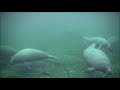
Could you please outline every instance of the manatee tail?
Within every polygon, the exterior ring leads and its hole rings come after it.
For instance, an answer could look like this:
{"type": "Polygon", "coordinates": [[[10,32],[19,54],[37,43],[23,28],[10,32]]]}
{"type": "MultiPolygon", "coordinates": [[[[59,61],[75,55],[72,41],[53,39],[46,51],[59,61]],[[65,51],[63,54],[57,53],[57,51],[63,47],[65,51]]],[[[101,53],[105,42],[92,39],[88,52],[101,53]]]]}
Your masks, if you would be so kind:
{"type": "MultiPolygon", "coordinates": [[[[95,48],[96,47],[96,43],[94,43],[89,46],[91,48],[95,48]]],[[[99,48],[100,48],[100,47],[99,46],[99,48]]]]}
{"type": "Polygon", "coordinates": [[[7,66],[11,65],[13,61],[13,59],[12,57],[10,61],[7,65],[7,66]]]}
{"type": "Polygon", "coordinates": [[[49,55],[49,58],[59,59],[61,59],[55,56],[49,55]]]}
{"type": "Polygon", "coordinates": [[[11,65],[11,63],[10,61],[7,65],[7,66],[11,65]]]}
{"type": "Polygon", "coordinates": [[[81,39],[88,41],[88,39],[86,37],[80,36],[81,39]]]}
{"type": "Polygon", "coordinates": [[[84,43],[87,45],[85,46],[89,46],[89,42],[87,37],[80,36],[81,40],[82,39],[86,41],[84,43]]]}

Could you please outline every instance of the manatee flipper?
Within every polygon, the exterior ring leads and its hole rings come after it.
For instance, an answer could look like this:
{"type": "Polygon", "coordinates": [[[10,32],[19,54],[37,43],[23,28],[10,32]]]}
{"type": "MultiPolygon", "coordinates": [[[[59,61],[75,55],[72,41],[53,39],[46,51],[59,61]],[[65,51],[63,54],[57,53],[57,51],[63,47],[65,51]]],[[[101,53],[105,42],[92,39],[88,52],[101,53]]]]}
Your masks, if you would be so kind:
{"type": "Polygon", "coordinates": [[[70,72],[69,71],[65,65],[63,63],[63,67],[64,71],[66,71],[68,78],[71,78],[70,72]]]}
{"type": "Polygon", "coordinates": [[[99,50],[102,46],[102,43],[98,48],[99,50]]]}
{"type": "Polygon", "coordinates": [[[57,59],[61,59],[57,57],[55,57],[57,56],[48,55],[49,58],[57,59]]]}
{"type": "Polygon", "coordinates": [[[107,48],[110,52],[113,52],[113,48],[109,45],[107,48]]]}
{"type": "Polygon", "coordinates": [[[31,66],[29,65],[25,62],[24,61],[24,65],[27,66],[28,69],[31,70],[31,66]]]}
{"type": "Polygon", "coordinates": [[[92,67],[88,68],[86,68],[88,69],[84,71],[87,73],[90,73],[95,71],[96,69],[92,67]]]}

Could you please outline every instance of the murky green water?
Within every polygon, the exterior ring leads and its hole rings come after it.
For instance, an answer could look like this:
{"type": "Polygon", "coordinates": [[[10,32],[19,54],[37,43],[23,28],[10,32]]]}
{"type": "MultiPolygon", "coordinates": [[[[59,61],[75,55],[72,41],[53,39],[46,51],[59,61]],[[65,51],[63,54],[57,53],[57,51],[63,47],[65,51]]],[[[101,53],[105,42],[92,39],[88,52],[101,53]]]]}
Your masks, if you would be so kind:
{"type": "Polygon", "coordinates": [[[1,48],[0,57],[0,77],[3,78],[90,78],[99,78],[97,77],[104,78],[119,78],[120,76],[120,40],[119,36],[120,32],[120,13],[118,12],[1,12],[0,15],[0,44],[1,48]],[[112,67],[113,74],[111,75],[107,75],[103,72],[99,71],[89,74],[84,72],[86,70],[87,66],[83,56],[83,51],[88,47],[84,41],[79,37],[81,36],[94,37],[102,37],[106,39],[110,42],[112,49],[113,47],[113,51],[112,53],[105,49],[101,49],[107,55],[110,60],[112,67]],[[28,62],[25,62],[32,67],[30,71],[23,63],[20,63],[12,65],[8,65],[14,52],[14,54],[25,48],[31,48],[44,51],[45,52],[49,54],[60,58],[59,60],[51,58],[28,62]],[[7,50],[7,55],[5,51],[4,56],[2,51],[3,47],[4,46],[8,46],[3,49],[7,50]],[[13,52],[12,54],[10,53],[13,52]]]}

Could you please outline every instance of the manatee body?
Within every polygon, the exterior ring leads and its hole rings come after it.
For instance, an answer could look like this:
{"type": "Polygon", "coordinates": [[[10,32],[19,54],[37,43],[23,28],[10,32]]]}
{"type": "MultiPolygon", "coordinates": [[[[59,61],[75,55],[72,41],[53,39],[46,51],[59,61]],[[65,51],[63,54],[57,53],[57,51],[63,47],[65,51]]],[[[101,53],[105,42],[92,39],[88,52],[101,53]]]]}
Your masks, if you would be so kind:
{"type": "Polygon", "coordinates": [[[49,58],[58,58],[56,57],[55,57],[44,52],[40,50],[29,48],[25,48],[27,49],[23,49],[17,52],[12,58],[10,62],[10,64],[14,64],[19,63],[29,62],[41,60],[49,58]]]}
{"type": "Polygon", "coordinates": [[[9,61],[16,52],[17,52],[14,48],[7,46],[0,46],[0,57],[2,58],[9,59],[9,61]]]}
{"type": "MultiPolygon", "coordinates": [[[[25,48],[27,49],[23,49],[17,52],[12,58],[9,64],[7,65],[12,65],[20,63],[23,63],[26,67],[27,65],[27,67],[30,71],[31,67],[31,66],[28,65],[27,62],[39,61],[42,60],[50,58],[58,59],[59,61],[60,58],[53,56],[44,52],[40,50],[29,48],[25,48]]],[[[66,68],[64,66],[63,64],[63,68],[66,68]]],[[[56,63],[54,64],[58,64],[60,63],[56,63]]]]}
{"type": "Polygon", "coordinates": [[[84,50],[83,57],[84,55],[85,60],[89,67],[88,70],[89,72],[96,71],[100,71],[104,72],[108,74],[112,74],[111,64],[107,56],[104,52],[100,50],[95,48],[96,44],[94,43],[92,44],[88,47],[88,48],[84,50]]]}
{"type": "Polygon", "coordinates": [[[110,45],[109,41],[104,38],[100,37],[94,37],[90,38],[86,37],[81,37],[82,39],[87,40],[89,44],[96,43],[96,47],[100,49],[101,48],[105,48],[109,50],[110,51],[112,51],[111,45],[110,45]]]}

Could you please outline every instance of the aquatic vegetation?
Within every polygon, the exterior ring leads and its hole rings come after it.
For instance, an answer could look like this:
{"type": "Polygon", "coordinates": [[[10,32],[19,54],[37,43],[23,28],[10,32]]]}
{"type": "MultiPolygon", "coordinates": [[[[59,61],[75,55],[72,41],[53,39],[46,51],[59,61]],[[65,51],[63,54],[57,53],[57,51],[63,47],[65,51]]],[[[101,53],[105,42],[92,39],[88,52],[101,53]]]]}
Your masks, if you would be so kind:
{"type": "Polygon", "coordinates": [[[12,70],[8,70],[10,69],[6,70],[2,70],[1,75],[2,78],[12,78],[21,77],[19,76],[21,75],[16,72],[12,70]]]}

